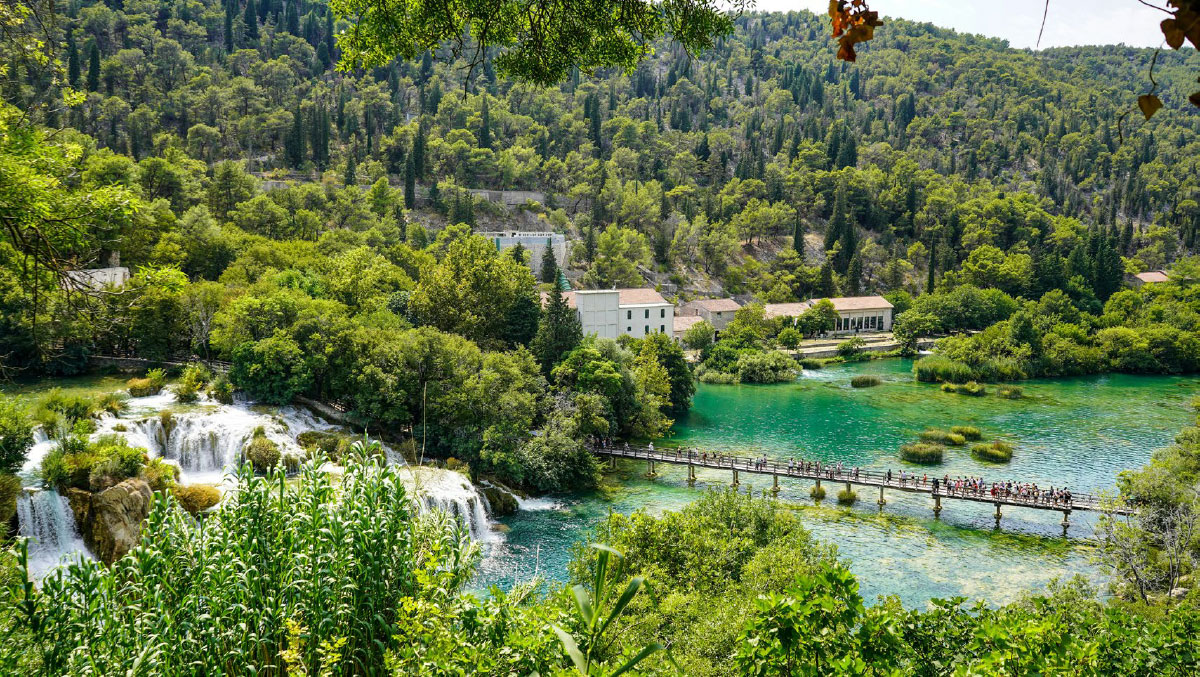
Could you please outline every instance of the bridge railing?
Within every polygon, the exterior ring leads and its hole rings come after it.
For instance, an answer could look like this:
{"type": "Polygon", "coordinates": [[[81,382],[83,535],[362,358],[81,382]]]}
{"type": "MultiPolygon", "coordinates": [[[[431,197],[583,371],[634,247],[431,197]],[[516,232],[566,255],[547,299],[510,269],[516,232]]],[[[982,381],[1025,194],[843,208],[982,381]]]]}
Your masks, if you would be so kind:
{"type": "MultiPolygon", "coordinates": [[[[699,465],[703,467],[744,471],[753,473],[828,480],[922,491],[941,496],[985,500],[1055,509],[1083,508],[1100,509],[1105,499],[1095,494],[1072,492],[1070,503],[1039,496],[1035,497],[1013,493],[991,495],[992,480],[980,479],[981,490],[955,489],[945,482],[945,477],[930,477],[925,472],[919,477],[914,473],[907,473],[902,482],[899,473],[882,470],[841,466],[812,459],[796,459],[793,465],[774,459],[758,459],[714,452],[701,452],[690,448],[674,447],[653,450],[643,446],[618,447],[593,445],[593,450],[600,454],[669,463],[699,465]],[[936,494],[932,486],[935,479],[940,482],[936,494]]],[[[1004,486],[1004,482],[994,482],[998,488],[1004,486]]]]}

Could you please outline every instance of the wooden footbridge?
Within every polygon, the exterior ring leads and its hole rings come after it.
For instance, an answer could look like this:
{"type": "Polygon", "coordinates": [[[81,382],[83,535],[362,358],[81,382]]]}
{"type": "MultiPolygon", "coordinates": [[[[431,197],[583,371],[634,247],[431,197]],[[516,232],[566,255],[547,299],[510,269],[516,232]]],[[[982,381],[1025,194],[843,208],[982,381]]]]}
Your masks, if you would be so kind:
{"type": "MultiPolygon", "coordinates": [[[[648,463],[648,476],[655,476],[655,465],[659,463],[687,466],[689,485],[696,480],[696,468],[731,471],[733,487],[738,487],[740,472],[773,477],[772,493],[779,493],[779,478],[812,480],[818,488],[823,481],[842,484],[849,490],[854,486],[879,488],[878,506],[886,505],[885,490],[927,494],[932,497],[934,516],[940,515],[943,498],[995,505],[996,527],[1000,525],[1003,506],[1059,511],[1063,514],[1062,525],[1065,533],[1070,524],[1070,516],[1073,511],[1091,511],[1130,515],[1131,510],[1092,494],[1070,492],[1070,498],[1049,498],[1040,493],[1035,495],[1000,490],[992,492],[993,482],[984,480],[980,490],[948,486],[944,479],[906,471],[904,477],[890,470],[873,470],[815,461],[780,462],[774,459],[759,459],[679,448],[592,446],[593,453],[609,459],[614,467],[617,459],[641,460],[648,463]]],[[[996,487],[1006,486],[1001,482],[995,482],[996,487]]]]}

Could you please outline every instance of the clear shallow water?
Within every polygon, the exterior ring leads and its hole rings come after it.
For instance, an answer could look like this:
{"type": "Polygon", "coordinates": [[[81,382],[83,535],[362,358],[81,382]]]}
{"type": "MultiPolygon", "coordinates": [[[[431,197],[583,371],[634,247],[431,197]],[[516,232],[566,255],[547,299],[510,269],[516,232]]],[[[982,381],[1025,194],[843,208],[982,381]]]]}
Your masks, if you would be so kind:
{"type": "MultiPolygon", "coordinates": [[[[1022,383],[1025,397],[1015,401],[989,395],[979,398],[941,392],[936,385],[915,383],[909,360],[887,360],[806,372],[796,383],[768,386],[700,386],[690,416],[676,424],[674,443],[747,455],[762,454],[773,458],[806,457],[876,468],[926,469],[901,463],[895,451],[928,426],[972,425],[981,428],[985,439],[1005,439],[1017,448],[1011,464],[995,466],[973,460],[966,449],[950,449],[936,473],[1029,481],[1081,491],[1113,490],[1118,472],[1142,465],[1189,421],[1190,398],[1200,392],[1200,378],[1114,375],[1022,383]],[[876,388],[852,389],[848,380],[859,373],[878,374],[885,382],[876,388]]],[[[796,505],[805,526],[822,539],[836,544],[859,578],[865,598],[894,593],[908,606],[924,606],[928,598],[961,595],[1003,604],[1054,579],[1078,573],[1098,581],[1103,580],[1090,560],[1093,520],[1084,513],[1072,514],[1071,539],[1062,539],[1061,513],[1015,508],[1005,510],[1002,531],[994,531],[993,509],[986,505],[946,500],[940,519],[933,519],[929,497],[891,492],[882,511],[876,508],[877,493],[860,488],[857,507],[841,510],[828,501],[816,508],[808,497],[809,482],[781,481],[780,497],[796,505]]],[[[594,525],[610,510],[626,513],[642,508],[652,513],[683,507],[706,487],[728,487],[729,472],[699,471],[695,490],[687,488],[685,468],[659,467],[660,477],[652,481],[643,478],[644,464],[627,462],[609,477],[610,491],[562,499],[557,507],[520,513],[502,520],[509,532],[504,543],[491,548],[479,583],[505,586],[536,573],[561,581],[572,544],[588,538],[594,525]]],[[[769,489],[770,480],[743,474],[741,491],[769,489]]]]}

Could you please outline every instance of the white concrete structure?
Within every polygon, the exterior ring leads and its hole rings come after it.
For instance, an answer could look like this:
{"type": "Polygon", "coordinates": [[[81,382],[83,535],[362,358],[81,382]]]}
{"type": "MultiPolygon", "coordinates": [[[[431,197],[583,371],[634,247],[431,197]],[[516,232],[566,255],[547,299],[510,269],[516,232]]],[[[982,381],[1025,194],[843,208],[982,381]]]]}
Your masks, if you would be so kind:
{"type": "Polygon", "coordinates": [[[717,299],[700,299],[688,302],[681,307],[681,314],[696,315],[711,323],[716,331],[723,331],[733,319],[735,314],[741,307],[733,298],[719,298],[717,299]]]}
{"type": "Polygon", "coordinates": [[[122,288],[131,276],[128,268],[121,266],[103,268],[66,271],[65,276],[70,280],[63,285],[79,289],[85,288],[99,291],[108,288],[122,288]]]}
{"type": "Polygon", "coordinates": [[[527,264],[536,276],[540,274],[545,253],[548,248],[552,249],[558,266],[564,267],[567,254],[567,244],[564,234],[546,231],[534,232],[508,231],[484,231],[476,234],[492,239],[498,250],[502,252],[518,244],[522,245],[527,253],[527,264]]]}
{"type": "MultiPolygon", "coordinates": [[[[833,305],[839,316],[836,326],[830,333],[839,334],[847,334],[863,332],[886,332],[891,330],[893,319],[893,305],[881,296],[863,296],[861,297],[837,297],[828,299],[833,305]]],[[[768,319],[780,317],[797,317],[813,307],[821,298],[802,302],[764,305],[764,316],[768,319]]]]}
{"type": "MultiPolygon", "coordinates": [[[[575,309],[585,335],[595,335],[601,338],[616,338],[623,335],[641,338],[654,333],[663,333],[674,337],[675,306],[653,289],[639,288],[613,290],[585,290],[564,292],[563,296],[569,306],[575,309]]],[[[543,304],[547,295],[543,293],[543,304]]]]}

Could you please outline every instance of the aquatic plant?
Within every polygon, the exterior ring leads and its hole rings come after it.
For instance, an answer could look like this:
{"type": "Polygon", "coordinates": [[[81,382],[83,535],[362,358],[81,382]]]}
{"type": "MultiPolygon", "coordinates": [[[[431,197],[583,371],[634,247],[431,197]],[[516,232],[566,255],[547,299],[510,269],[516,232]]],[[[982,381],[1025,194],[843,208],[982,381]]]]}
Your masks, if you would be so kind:
{"type": "Polygon", "coordinates": [[[153,491],[163,491],[172,487],[180,478],[180,468],[157,457],[149,459],[142,468],[139,476],[144,479],[153,491]]]}
{"type": "Polygon", "coordinates": [[[930,465],[942,463],[944,454],[944,447],[938,444],[922,442],[903,444],[899,450],[899,455],[902,460],[913,463],[930,465]]]}
{"type": "Polygon", "coordinates": [[[1009,444],[1002,441],[995,441],[990,443],[973,445],[971,451],[973,457],[979,460],[994,463],[1005,463],[1010,462],[1013,454],[1013,447],[1009,444]]]}
{"type": "Polygon", "coordinates": [[[942,392],[951,393],[956,393],[958,387],[954,384],[947,382],[943,382],[940,387],[942,392]]]}
{"type": "Polygon", "coordinates": [[[957,387],[957,393],[959,394],[971,396],[982,396],[986,394],[986,386],[975,381],[968,381],[968,382],[957,387]]]}
{"type": "Polygon", "coordinates": [[[928,428],[920,433],[919,437],[921,441],[927,443],[960,446],[966,443],[966,437],[961,434],[934,428],[928,428]]]}
{"type": "Polygon", "coordinates": [[[856,375],[851,380],[851,386],[855,388],[866,388],[880,385],[883,381],[877,375],[856,375]]]}
{"type": "Polygon", "coordinates": [[[982,433],[979,428],[971,426],[952,426],[949,432],[960,435],[967,441],[979,441],[982,437],[982,433]]]}
{"type": "Polygon", "coordinates": [[[150,369],[145,378],[134,378],[127,381],[126,385],[130,396],[135,397],[144,397],[158,394],[166,384],[166,375],[164,370],[160,369],[150,369]]]}
{"type": "Polygon", "coordinates": [[[128,396],[124,393],[116,392],[112,392],[101,395],[95,402],[95,410],[109,413],[115,416],[120,414],[128,409],[128,396]]]}
{"type": "Polygon", "coordinates": [[[822,369],[825,365],[824,361],[816,358],[805,358],[798,360],[798,362],[802,369],[809,369],[813,370],[822,369]]]}
{"type": "Polygon", "coordinates": [[[826,491],[824,487],[820,485],[814,485],[810,491],[810,497],[818,501],[823,500],[826,496],[826,491]]]}
{"type": "Polygon", "coordinates": [[[913,370],[918,381],[925,382],[940,382],[963,383],[975,378],[975,373],[969,365],[945,357],[940,355],[934,354],[922,358],[914,363],[913,370]]]}
{"type": "Polygon", "coordinates": [[[843,505],[853,505],[857,500],[857,493],[850,489],[840,489],[837,495],[837,503],[843,505]]]}
{"type": "Polygon", "coordinates": [[[998,396],[1007,399],[1019,399],[1024,396],[1022,388],[1018,386],[1007,385],[1005,386],[1001,386],[998,390],[998,396]]]}

